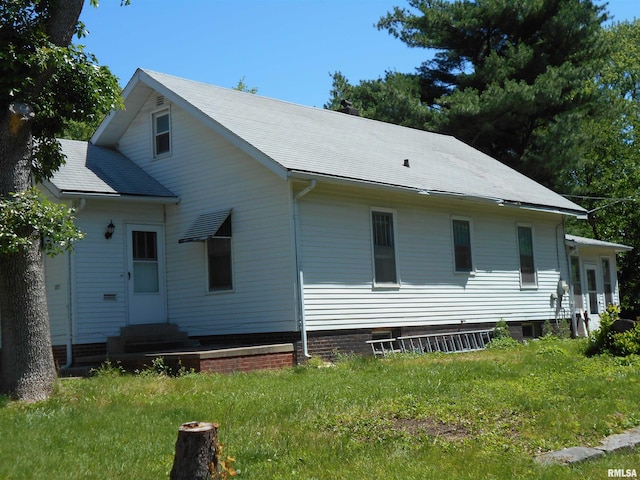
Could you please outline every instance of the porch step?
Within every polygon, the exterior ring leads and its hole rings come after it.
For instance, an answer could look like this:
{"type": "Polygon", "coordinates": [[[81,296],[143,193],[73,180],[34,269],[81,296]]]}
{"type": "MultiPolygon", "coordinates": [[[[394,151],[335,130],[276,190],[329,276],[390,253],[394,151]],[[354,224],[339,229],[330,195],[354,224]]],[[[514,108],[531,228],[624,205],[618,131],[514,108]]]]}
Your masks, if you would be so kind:
{"type": "Polygon", "coordinates": [[[199,342],[189,338],[187,333],[179,330],[178,326],[173,324],[147,324],[143,325],[134,325],[122,327],[119,336],[115,337],[108,337],[107,342],[107,354],[114,354],[137,353],[160,351],[159,350],[194,348],[199,346],[199,342]]]}

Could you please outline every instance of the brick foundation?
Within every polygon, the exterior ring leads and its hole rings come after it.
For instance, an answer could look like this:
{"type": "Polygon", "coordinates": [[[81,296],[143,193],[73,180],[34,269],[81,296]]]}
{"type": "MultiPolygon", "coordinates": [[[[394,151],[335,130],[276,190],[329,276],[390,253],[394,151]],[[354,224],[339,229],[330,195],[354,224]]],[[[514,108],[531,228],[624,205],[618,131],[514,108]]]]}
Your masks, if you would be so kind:
{"type": "MultiPolygon", "coordinates": [[[[289,367],[307,360],[304,356],[300,332],[275,332],[269,333],[238,335],[222,335],[194,337],[200,341],[199,352],[178,352],[182,366],[199,371],[220,373],[289,367]],[[290,351],[260,351],[259,348],[267,348],[285,344],[290,346],[290,351]],[[222,351],[232,352],[227,354],[213,353],[222,351]],[[194,358],[191,353],[200,355],[194,358]],[[254,347],[259,344],[265,347],[254,347]]],[[[365,342],[385,335],[395,337],[494,328],[495,323],[443,325],[411,327],[307,332],[308,353],[313,357],[318,357],[332,362],[340,354],[372,355],[371,347],[365,342]]],[[[73,345],[73,358],[107,355],[106,343],[73,345]]],[[[56,364],[61,367],[66,361],[66,346],[57,344],[53,349],[56,364]]],[[[518,340],[523,340],[522,326],[520,322],[510,322],[509,327],[512,337],[518,340]]],[[[144,359],[144,365],[150,365],[153,355],[144,359]]],[[[167,361],[171,361],[169,354],[162,354],[167,361]]]]}
{"type": "Polygon", "coordinates": [[[200,360],[199,371],[203,372],[227,373],[238,372],[245,372],[259,370],[277,369],[295,366],[294,351],[286,353],[278,353],[261,355],[241,356],[230,358],[204,359],[200,360]]]}

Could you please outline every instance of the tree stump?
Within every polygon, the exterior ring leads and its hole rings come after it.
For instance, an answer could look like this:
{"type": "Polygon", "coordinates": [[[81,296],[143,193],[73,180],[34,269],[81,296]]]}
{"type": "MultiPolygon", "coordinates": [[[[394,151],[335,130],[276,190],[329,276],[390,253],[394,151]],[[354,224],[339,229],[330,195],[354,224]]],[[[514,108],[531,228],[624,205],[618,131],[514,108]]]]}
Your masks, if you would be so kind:
{"type": "Polygon", "coordinates": [[[201,422],[191,422],[182,424],[179,428],[175,449],[174,463],[170,475],[170,480],[210,480],[219,478],[218,462],[216,452],[218,443],[217,432],[217,424],[201,422]]]}

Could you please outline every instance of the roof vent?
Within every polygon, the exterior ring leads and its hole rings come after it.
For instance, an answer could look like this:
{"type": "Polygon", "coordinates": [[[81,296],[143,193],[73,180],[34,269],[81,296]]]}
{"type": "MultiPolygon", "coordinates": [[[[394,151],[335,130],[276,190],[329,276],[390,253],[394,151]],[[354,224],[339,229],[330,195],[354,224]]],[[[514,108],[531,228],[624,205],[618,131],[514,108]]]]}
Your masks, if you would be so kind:
{"type": "Polygon", "coordinates": [[[156,107],[164,106],[165,100],[164,96],[160,95],[159,94],[156,98],[156,107]]]}
{"type": "Polygon", "coordinates": [[[410,168],[410,164],[409,159],[404,159],[403,166],[406,167],[410,168]]]}
{"type": "Polygon", "coordinates": [[[341,102],[342,109],[341,107],[338,111],[340,112],[356,116],[360,115],[358,109],[353,107],[353,105],[351,101],[344,99],[341,102]]]}

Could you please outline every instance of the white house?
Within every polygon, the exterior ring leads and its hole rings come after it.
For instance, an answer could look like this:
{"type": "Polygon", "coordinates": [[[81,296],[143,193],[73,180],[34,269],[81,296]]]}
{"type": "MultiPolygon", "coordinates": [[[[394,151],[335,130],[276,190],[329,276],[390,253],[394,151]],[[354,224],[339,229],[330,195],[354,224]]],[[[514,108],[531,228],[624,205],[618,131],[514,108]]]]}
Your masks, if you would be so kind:
{"type": "MultiPolygon", "coordinates": [[[[67,162],[43,188],[51,198],[77,207],[77,224],[87,235],[70,254],[49,260],[46,268],[53,341],[59,357],[104,351],[108,337],[117,337],[126,325],[169,323],[204,343],[227,345],[292,342],[300,355],[328,355],[334,350],[367,351],[366,340],[378,336],[488,327],[505,318],[516,334],[533,335],[541,321],[555,317],[557,287],[566,281],[582,299],[580,310],[591,300],[593,317],[610,301],[618,303],[614,252],[624,247],[567,237],[568,251],[565,244],[564,218],[585,215],[583,208],[452,137],[379,122],[343,113],[307,107],[138,69],[124,90],[125,109],[111,113],[89,142],[61,141],[67,162]],[[600,249],[579,260],[580,279],[572,282],[568,260],[577,245],[580,256],[596,246],[600,249]]],[[[571,310],[570,295],[565,295],[559,309],[571,310]]]]}

